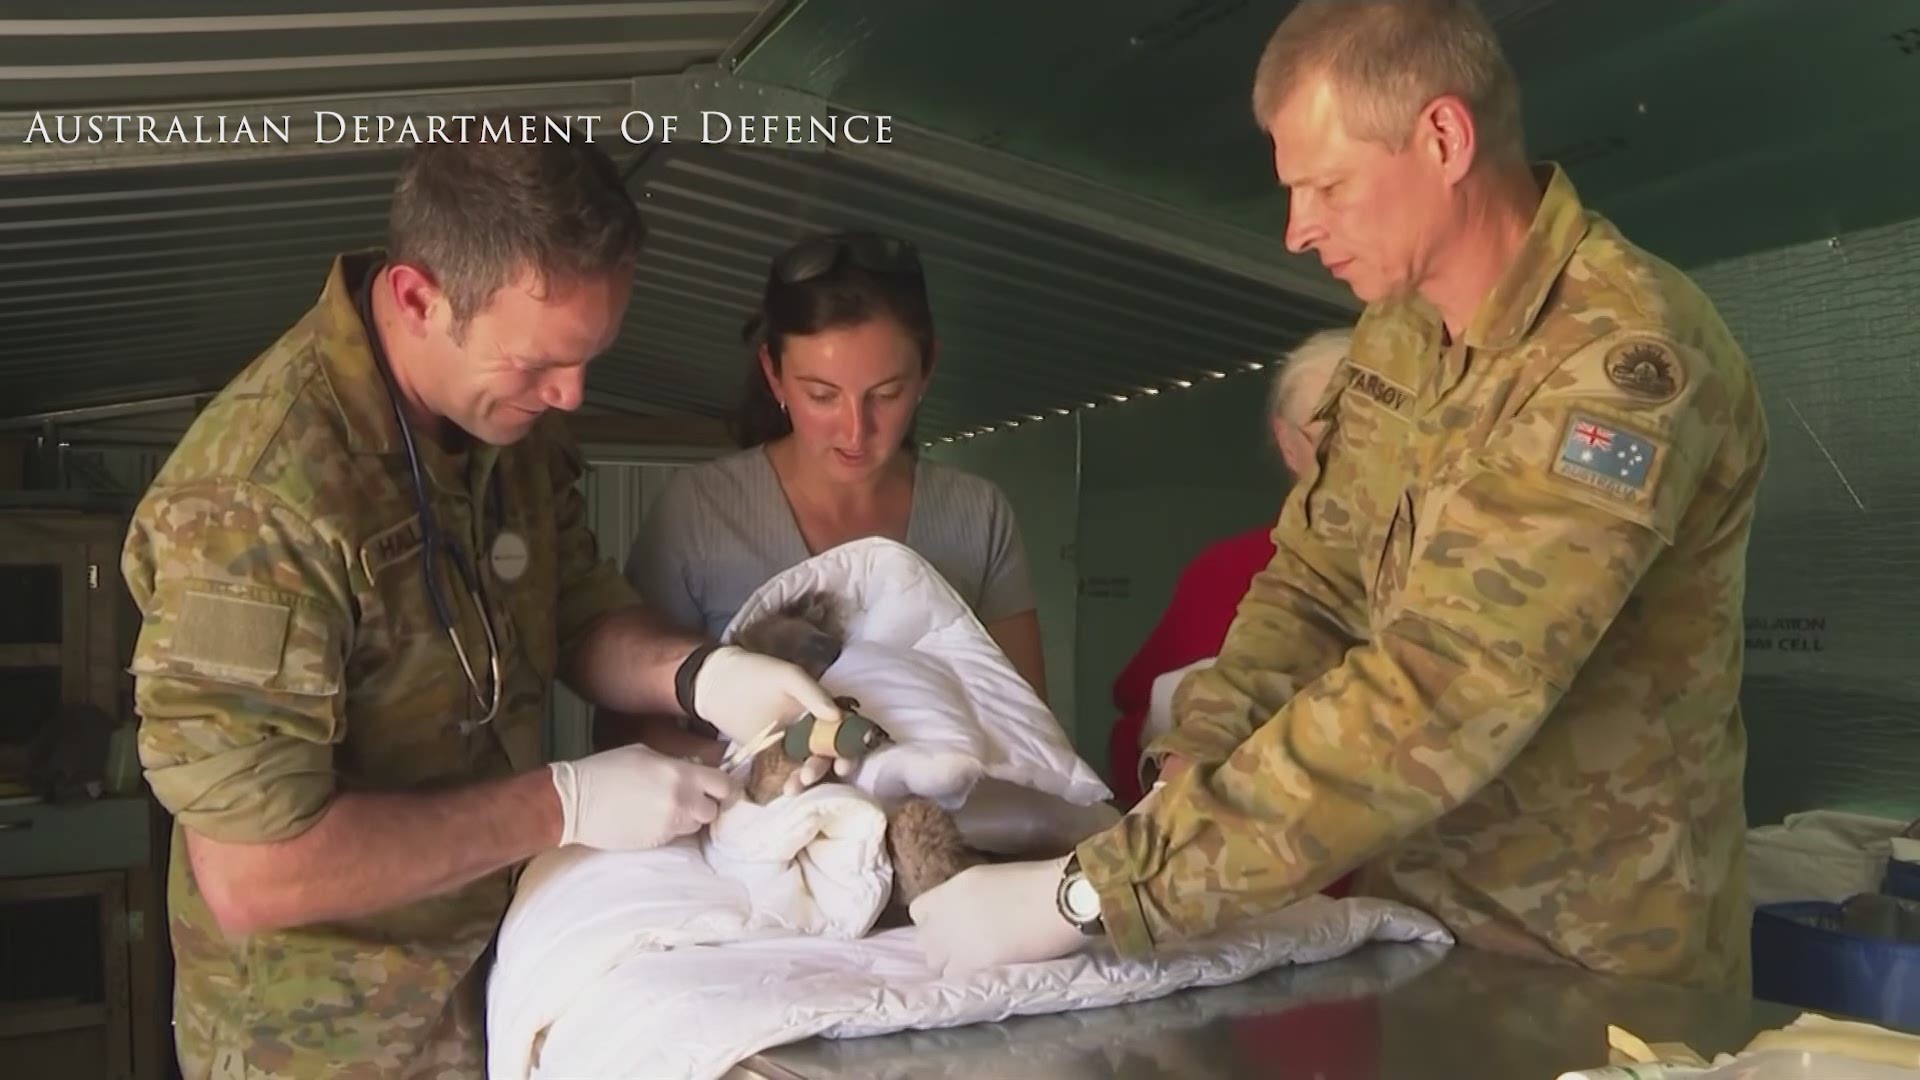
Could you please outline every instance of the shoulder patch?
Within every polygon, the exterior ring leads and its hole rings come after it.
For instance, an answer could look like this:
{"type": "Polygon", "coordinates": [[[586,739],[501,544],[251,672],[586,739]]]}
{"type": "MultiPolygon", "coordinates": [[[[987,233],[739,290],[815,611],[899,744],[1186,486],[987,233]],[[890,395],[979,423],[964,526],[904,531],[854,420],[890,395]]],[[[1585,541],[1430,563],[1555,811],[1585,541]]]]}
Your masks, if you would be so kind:
{"type": "Polygon", "coordinates": [[[190,589],[184,594],[173,641],[173,653],[180,659],[197,665],[263,678],[279,673],[292,611],[291,605],[190,589]]]}
{"type": "Polygon", "coordinates": [[[1643,508],[1651,505],[1667,446],[1657,439],[1625,430],[1620,425],[1577,412],[1570,414],[1552,471],[1555,475],[1597,491],[1630,507],[1643,508]]]}
{"type": "Polygon", "coordinates": [[[1608,351],[1603,361],[1604,370],[1610,381],[1620,388],[1641,399],[1655,403],[1668,401],[1677,396],[1684,385],[1685,376],[1678,358],[1670,345],[1658,338],[1642,337],[1620,342],[1608,351]]]}
{"type": "Polygon", "coordinates": [[[1413,405],[1414,395],[1408,388],[1374,371],[1349,364],[1344,377],[1347,389],[1357,391],[1399,416],[1407,418],[1413,405]]]}

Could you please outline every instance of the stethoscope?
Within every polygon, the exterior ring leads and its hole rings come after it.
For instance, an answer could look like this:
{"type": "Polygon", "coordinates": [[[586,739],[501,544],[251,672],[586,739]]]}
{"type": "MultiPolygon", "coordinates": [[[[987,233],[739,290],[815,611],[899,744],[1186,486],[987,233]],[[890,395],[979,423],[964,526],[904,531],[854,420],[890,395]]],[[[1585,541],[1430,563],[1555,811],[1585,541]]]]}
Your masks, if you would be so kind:
{"type": "MultiPolygon", "coordinates": [[[[406,454],[422,534],[422,571],[434,614],[450,640],[476,706],[485,710],[480,717],[460,720],[457,726],[466,735],[492,722],[500,710],[503,690],[502,661],[493,619],[478,572],[462,554],[458,546],[438,526],[413,434],[372,313],[371,290],[378,269],[368,274],[355,299],[365,330],[372,358],[386,388],[406,454]],[[462,642],[435,570],[436,557],[445,550],[480,617],[487,648],[487,690],[483,692],[476,668],[462,642]]],[[[505,527],[500,512],[500,479],[497,468],[490,477],[487,516],[499,523],[491,553],[492,564],[503,579],[512,582],[526,566],[528,552],[525,539],[505,527]]]]}

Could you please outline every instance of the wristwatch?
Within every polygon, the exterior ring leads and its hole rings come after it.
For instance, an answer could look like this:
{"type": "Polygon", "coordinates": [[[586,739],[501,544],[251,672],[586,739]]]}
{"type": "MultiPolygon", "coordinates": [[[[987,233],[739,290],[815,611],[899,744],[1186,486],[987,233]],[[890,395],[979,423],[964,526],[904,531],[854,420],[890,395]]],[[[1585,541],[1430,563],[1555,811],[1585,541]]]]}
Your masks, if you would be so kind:
{"type": "Polygon", "coordinates": [[[1076,853],[1068,858],[1056,894],[1056,906],[1062,918],[1088,936],[1104,935],[1105,929],[1101,916],[1101,905],[1099,895],[1080,867],[1076,853]]]}

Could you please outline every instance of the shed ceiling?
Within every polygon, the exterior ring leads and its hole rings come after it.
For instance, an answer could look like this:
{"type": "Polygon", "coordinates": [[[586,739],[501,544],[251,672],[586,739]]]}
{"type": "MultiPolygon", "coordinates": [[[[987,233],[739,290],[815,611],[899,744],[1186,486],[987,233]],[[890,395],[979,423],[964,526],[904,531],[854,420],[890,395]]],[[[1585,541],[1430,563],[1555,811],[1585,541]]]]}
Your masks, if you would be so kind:
{"type": "MultiPolygon", "coordinates": [[[[1285,208],[1245,102],[1253,58],[1286,5],[1230,0],[1118,0],[1100,5],[864,0],[479,3],[415,0],[393,10],[342,0],[103,1],[85,6],[14,0],[0,25],[0,419],[214,390],[312,303],[335,251],[379,244],[396,151],[315,142],[302,130],[292,146],[33,145],[22,141],[34,114],[309,115],[314,110],[415,115],[499,108],[599,116],[606,132],[626,110],[891,114],[900,137],[892,146],[816,149],[607,143],[631,175],[653,233],[625,333],[589,381],[595,408],[636,414],[725,415],[747,368],[737,335],[771,254],[808,230],[866,224],[914,237],[925,253],[944,352],[921,430],[943,437],[1184,384],[1273,357],[1312,330],[1348,318],[1352,302],[1317,270],[1279,250],[1285,208]]],[[[1532,146],[1568,165],[1584,194],[1650,247],[1684,265],[1914,216],[1918,212],[1920,16],[1898,0],[1824,6],[1781,0],[1679,5],[1666,0],[1486,0],[1522,76],[1532,146]]]]}

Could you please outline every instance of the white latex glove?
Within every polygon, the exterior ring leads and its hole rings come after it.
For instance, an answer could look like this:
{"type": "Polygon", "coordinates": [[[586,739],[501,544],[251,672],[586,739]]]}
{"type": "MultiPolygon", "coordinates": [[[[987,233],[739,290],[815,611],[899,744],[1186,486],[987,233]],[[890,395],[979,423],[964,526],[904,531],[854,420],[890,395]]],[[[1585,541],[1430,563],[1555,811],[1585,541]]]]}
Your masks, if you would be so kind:
{"type": "Polygon", "coordinates": [[[834,776],[845,779],[854,772],[857,762],[852,759],[827,757],[819,755],[811,755],[783,784],[782,792],[783,796],[792,796],[817,784],[831,772],[834,776]]]}
{"type": "Polygon", "coordinates": [[[560,845],[576,844],[606,850],[637,850],[657,847],[695,831],[714,820],[723,804],[738,792],[738,781],[720,770],[682,759],[665,756],[637,743],[598,753],[575,762],[557,762],[549,765],[564,817],[560,845]]]}
{"type": "Polygon", "coordinates": [[[822,687],[796,665],[734,646],[724,646],[711,653],[701,664],[691,686],[693,711],[736,743],[748,742],[776,725],[785,726],[808,712],[821,719],[832,721],[840,719],[841,711],[822,687]]]}
{"type": "Polygon", "coordinates": [[[968,869],[917,898],[909,909],[930,966],[948,976],[1001,965],[1054,959],[1077,951],[1090,939],[1060,914],[1055,897],[1068,859],[1064,857],[1054,860],[983,865],[968,869]]]}

